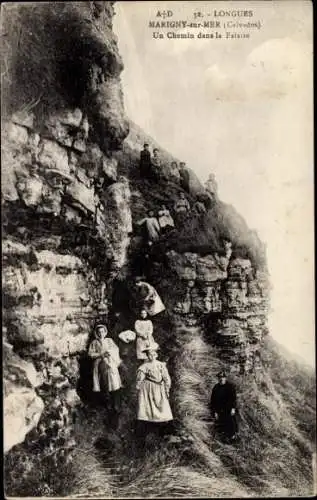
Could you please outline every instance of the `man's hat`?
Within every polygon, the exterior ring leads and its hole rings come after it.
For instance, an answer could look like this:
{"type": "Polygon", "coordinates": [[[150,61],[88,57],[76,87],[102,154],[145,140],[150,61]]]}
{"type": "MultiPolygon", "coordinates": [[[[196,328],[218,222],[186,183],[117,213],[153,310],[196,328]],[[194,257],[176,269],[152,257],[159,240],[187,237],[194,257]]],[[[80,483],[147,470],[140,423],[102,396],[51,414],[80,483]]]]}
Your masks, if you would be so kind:
{"type": "Polygon", "coordinates": [[[225,378],[226,377],[226,373],[224,371],[220,371],[217,375],[218,378],[225,378]]]}

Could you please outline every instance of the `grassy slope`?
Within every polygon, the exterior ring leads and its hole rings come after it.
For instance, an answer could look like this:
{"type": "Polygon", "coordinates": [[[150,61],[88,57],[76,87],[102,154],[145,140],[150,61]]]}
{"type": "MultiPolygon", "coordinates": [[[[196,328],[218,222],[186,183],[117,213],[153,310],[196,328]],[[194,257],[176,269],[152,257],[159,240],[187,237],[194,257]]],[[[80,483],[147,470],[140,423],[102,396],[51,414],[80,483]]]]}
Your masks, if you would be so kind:
{"type": "MultiPolygon", "coordinates": [[[[81,419],[77,432],[80,448],[73,465],[73,478],[67,486],[67,493],[88,494],[108,494],[116,497],[209,496],[265,496],[312,495],[311,454],[313,450],[311,437],[314,433],[313,377],[291,362],[287,362],[277,352],[275,343],[269,338],[265,345],[262,354],[263,368],[257,377],[250,376],[235,379],[238,389],[240,413],[241,442],[234,446],[223,444],[213,437],[213,424],[209,418],[208,404],[211,388],[215,381],[215,375],[221,366],[214,348],[207,344],[198,329],[177,326],[173,333],[182,338],[182,343],[170,340],[170,367],[174,366],[172,404],[179,432],[185,432],[193,437],[194,441],[190,448],[184,445],[177,447],[161,442],[149,442],[144,457],[136,453],[133,432],[133,411],[127,395],[125,402],[118,433],[105,430],[102,413],[88,411],[87,416],[81,419]],[[98,440],[101,445],[99,452],[94,445],[98,440]]],[[[133,385],[133,378],[128,376],[129,384],[133,385]]],[[[134,369],[131,364],[128,369],[132,373],[134,369]]]]}

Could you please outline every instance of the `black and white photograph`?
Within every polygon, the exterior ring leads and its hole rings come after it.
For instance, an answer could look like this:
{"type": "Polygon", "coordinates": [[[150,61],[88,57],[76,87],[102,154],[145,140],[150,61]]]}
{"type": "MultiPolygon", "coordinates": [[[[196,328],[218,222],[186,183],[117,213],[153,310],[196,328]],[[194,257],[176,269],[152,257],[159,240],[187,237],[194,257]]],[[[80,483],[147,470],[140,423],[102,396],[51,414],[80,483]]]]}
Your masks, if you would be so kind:
{"type": "Polygon", "coordinates": [[[313,4],[309,0],[109,1],[5,2],[1,4],[1,143],[3,436],[4,490],[6,498],[227,498],[312,497],[317,494],[316,455],[313,79],[313,4]]]}

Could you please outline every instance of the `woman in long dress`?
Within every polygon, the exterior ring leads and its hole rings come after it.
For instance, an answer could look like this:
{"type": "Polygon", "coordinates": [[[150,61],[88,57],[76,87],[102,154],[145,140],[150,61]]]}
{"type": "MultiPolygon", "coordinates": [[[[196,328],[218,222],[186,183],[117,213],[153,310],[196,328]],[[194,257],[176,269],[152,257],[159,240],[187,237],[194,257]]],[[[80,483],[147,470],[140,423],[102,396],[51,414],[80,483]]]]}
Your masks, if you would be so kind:
{"type": "Polygon", "coordinates": [[[143,349],[150,346],[154,342],[153,333],[153,324],[151,320],[147,318],[147,312],[143,309],[140,314],[141,318],[135,321],[134,329],[136,334],[136,354],[138,360],[147,360],[147,354],[143,349]]]}
{"type": "Polygon", "coordinates": [[[166,433],[169,429],[168,425],[173,419],[173,417],[169,401],[169,394],[171,386],[171,380],[165,363],[157,360],[157,353],[158,345],[155,343],[144,349],[147,355],[147,360],[141,365],[137,371],[137,379],[136,388],[138,392],[138,407],[137,414],[138,428],[137,426],[138,437],[142,439],[147,430],[156,430],[159,434],[166,433]]]}
{"type": "Polygon", "coordinates": [[[119,348],[111,338],[107,338],[107,329],[105,325],[98,325],[96,329],[94,337],[89,346],[88,353],[89,357],[93,359],[93,392],[108,396],[110,401],[110,410],[118,413],[119,407],[119,398],[120,390],[122,386],[121,379],[118,368],[121,363],[119,352],[119,348]]]}

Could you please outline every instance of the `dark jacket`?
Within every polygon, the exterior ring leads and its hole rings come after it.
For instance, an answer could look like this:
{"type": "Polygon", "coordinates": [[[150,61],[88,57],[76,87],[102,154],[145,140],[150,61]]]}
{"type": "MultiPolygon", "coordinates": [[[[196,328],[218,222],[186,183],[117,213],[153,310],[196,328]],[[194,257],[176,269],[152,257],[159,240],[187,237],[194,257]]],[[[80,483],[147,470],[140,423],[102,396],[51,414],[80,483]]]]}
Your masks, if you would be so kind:
{"type": "Polygon", "coordinates": [[[142,150],[140,154],[140,168],[145,171],[145,170],[149,170],[151,166],[151,155],[150,151],[146,150],[142,150]]]}
{"type": "Polygon", "coordinates": [[[210,402],[210,408],[212,413],[219,413],[217,414],[226,413],[224,414],[230,413],[232,408],[236,409],[237,405],[236,390],[233,384],[227,382],[224,384],[217,383],[214,387],[212,391],[210,402]]]}

